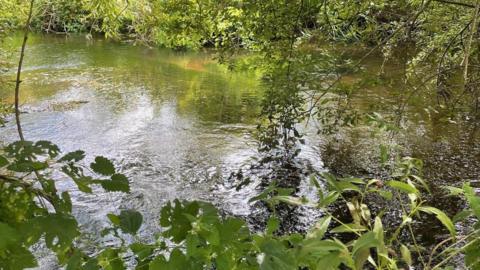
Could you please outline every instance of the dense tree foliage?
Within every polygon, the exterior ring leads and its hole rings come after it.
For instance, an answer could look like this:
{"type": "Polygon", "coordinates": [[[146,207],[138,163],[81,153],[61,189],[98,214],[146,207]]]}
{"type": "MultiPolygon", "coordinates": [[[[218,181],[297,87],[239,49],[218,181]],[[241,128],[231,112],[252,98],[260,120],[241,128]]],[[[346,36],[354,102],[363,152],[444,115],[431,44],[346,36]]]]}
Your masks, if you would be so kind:
{"type": "MultiPolygon", "coordinates": [[[[387,132],[399,132],[405,107],[414,96],[422,96],[427,104],[424,109],[443,111],[449,119],[467,116],[477,119],[480,109],[480,1],[406,0],[402,1],[250,0],[175,0],[159,1],[137,0],[37,0],[34,5],[31,29],[54,34],[84,33],[89,38],[98,34],[142,44],[180,49],[216,48],[219,60],[234,69],[245,65],[260,69],[266,90],[258,133],[261,151],[271,160],[284,164],[297,157],[303,138],[298,125],[314,117],[322,124],[320,132],[333,133],[340,126],[352,126],[360,122],[372,124],[387,132]],[[373,112],[362,116],[349,106],[367,84],[388,84],[382,64],[374,76],[366,76],[352,84],[342,81],[345,75],[363,73],[363,61],[372,53],[382,53],[385,62],[401,60],[405,67],[401,76],[406,89],[399,89],[395,114],[385,117],[373,112]],[[346,55],[335,47],[354,42],[365,49],[364,55],[357,57],[346,55]],[[238,52],[252,50],[253,56],[238,58],[238,52]]],[[[480,200],[471,186],[446,187],[452,194],[466,200],[468,208],[450,219],[442,210],[427,205],[424,197],[429,191],[429,184],[421,177],[422,162],[411,158],[395,158],[387,146],[381,145],[381,161],[388,164],[385,179],[338,178],[330,174],[312,175],[310,183],[318,189],[318,202],[292,196],[291,186],[282,182],[271,183],[252,201],[264,201],[273,211],[264,232],[251,232],[245,222],[237,218],[222,217],[212,205],[202,202],[173,202],[162,208],[159,224],[163,231],[152,244],[125,237],[137,234],[142,225],[142,215],[134,210],[126,210],[108,215],[112,226],[102,233],[121,239],[115,247],[97,247],[97,253],[85,251],[79,244],[82,234],[73,215],[69,191],[57,191],[57,179],[73,181],[81,192],[92,193],[99,187],[112,192],[129,192],[129,180],[116,170],[112,162],[100,156],[87,167],[82,162],[86,153],[78,151],[61,156],[57,146],[47,141],[27,142],[22,137],[20,141],[8,145],[0,151],[0,269],[21,269],[37,265],[31,246],[41,243],[56,253],[60,265],[73,269],[243,269],[362,269],[369,267],[380,269],[398,269],[413,265],[425,269],[439,269],[455,264],[459,254],[464,254],[464,265],[478,270],[480,200]],[[325,210],[325,216],[306,234],[279,235],[275,209],[278,204],[319,208],[325,210]],[[412,227],[417,219],[426,215],[435,216],[449,235],[428,251],[417,242],[412,227]],[[388,215],[367,205],[372,195],[397,205],[401,214],[392,227],[384,228],[382,219],[388,215]],[[329,208],[332,204],[343,204],[348,210],[348,221],[339,219],[329,208]],[[475,224],[468,232],[458,232],[454,224],[467,220],[475,224]]],[[[0,29],[1,33],[21,28],[27,19],[30,1],[0,0],[0,29]]]]}

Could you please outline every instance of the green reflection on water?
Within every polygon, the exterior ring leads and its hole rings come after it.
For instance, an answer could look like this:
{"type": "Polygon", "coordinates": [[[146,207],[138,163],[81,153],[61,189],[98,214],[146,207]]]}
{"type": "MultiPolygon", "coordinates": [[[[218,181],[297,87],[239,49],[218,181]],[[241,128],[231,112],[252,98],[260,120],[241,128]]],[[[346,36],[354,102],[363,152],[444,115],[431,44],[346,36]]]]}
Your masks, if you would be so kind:
{"type": "MultiPolygon", "coordinates": [[[[32,35],[29,41],[26,53],[24,69],[21,102],[30,104],[55,98],[55,94],[68,90],[88,91],[93,89],[94,98],[104,98],[116,112],[121,112],[127,107],[129,100],[140,94],[148,95],[150,100],[157,103],[174,102],[178,113],[192,115],[203,121],[209,121],[227,123],[254,123],[260,111],[261,93],[258,76],[251,73],[230,72],[214,61],[212,53],[174,52],[169,50],[155,49],[112,42],[100,39],[88,40],[81,36],[60,37],[48,35],[32,35]]],[[[13,83],[9,83],[0,88],[0,98],[9,102],[13,102],[13,83]]],[[[9,38],[2,44],[2,48],[19,48],[21,36],[14,36],[9,38]]],[[[14,81],[14,68],[1,77],[7,81],[14,81]]],[[[2,60],[15,61],[16,54],[12,53],[11,58],[2,60]]]]}

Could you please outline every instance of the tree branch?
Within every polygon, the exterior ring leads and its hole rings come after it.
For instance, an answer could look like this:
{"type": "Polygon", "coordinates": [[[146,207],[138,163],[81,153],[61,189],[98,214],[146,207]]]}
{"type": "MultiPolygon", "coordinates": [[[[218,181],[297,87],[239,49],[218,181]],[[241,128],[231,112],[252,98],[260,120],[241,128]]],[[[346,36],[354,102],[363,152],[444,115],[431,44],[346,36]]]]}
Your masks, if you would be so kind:
{"type": "Polygon", "coordinates": [[[34,0],[31,0],[30,4],[29,13],[25,26],[24,35],[20,56],[17,72],[16,82],[15,89],[15,115],[18,134],[21,140],[25,141],[20,121],[19,99],[21,79],[21,74],[23,63],[26,45],[28,38],[32,16],[33,10],[34,0]]]}

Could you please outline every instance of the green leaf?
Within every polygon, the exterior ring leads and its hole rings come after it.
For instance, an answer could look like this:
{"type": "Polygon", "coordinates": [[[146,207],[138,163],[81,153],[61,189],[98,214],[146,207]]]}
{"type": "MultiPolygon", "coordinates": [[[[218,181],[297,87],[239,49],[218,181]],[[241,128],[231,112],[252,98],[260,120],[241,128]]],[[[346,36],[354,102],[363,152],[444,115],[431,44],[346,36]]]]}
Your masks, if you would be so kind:
{"type": "Polygon", "coordinates": [[[327,195],[320,199],[318,206],[320,208],[324,208],[337,201],[340,195],[341,194],[335,191],[331,191],[333,192],[329,192],[327,195]]]}
{"type": "Polygon", "coordinates": [[[479,219],[480,219],[480,197],[478,196],[476,196],[474,189],[469,185],[471,184],[464,184],[463,187],[464,193],[465,191],[465,196],[470,206],[473,211],[474,215],[479,219]]]}
{"type": "Polygon", "coordinates": [[[93,183],[93,181],[91,177],[82,176],[84,177],[74,178],[72,177],[73,180],[77,186],[80,191],[87,193],[92,193],[92,190],[90,186],[89,185],[93,183]]]}
{"type": "Polygon", "coordinates": [[[77,162],[84,159],[85,157],[85,152],[80,150],[76,151],[68,153],[58,160],[60,162],[77,162]]]}
{"type": "Polygon", "coordinates": [[[393,196],[392,192],[385,190],[378,190],[378,192],[380,195],[381,196],[387,200],[392,200],[393,196]]]}
{"type": "Polygon", "coordinates": [[[102,156],[99,156],[95,158],[95,162],[91,163],[90,168],[95,172],[106,176],[110,176],[114,174],[115,173],[115,169],[113,163],[108,159],[102,156]]]}
{"type": "Polygon", "coordinates": [[[418,195],[419,193],[418,189],[415,187],[409,184],[403,182],[392,180],[387,182],[387,185],[398,190],[408,194],[414,194],[418,195]]]}
{"type": "Polygon", "coordinates": [[[9,164],[9,161],[7,160],[8,159],[2,156],[0,156],[0,168],[5,166],[9,164]]]}
{"type": "Polygon", "coordinates": [[[58,214],[50,214],[46,216],[38,217],[33,219],[24,229],[29,232],[37,235],[37,239],[41,235],[45,234],[45,242],[48,248],[61,253],[66,252],[70,247],[76,237],[80,234],[76,220],[72,216],[56,213],[58,214]]]}
{"type": "Polygon", "coordinates": [[[67,265],[66,270],[75,270],[82,269],[81,264],[82,266],[82,258],[84,254],[78,250],[75,250],[73,254],[69,259],[67,265]]]}
{"type": "Polygon", "coordinates": [[[0,222],[0,254],[3,249],[7,248],[7,246],[16,242],[20,239],[20,238],[17,232],[11,227],[8,224],[0,222]]]}
{"type": "Polygon", "coordinates": [[[410,251],[407,246],[406,246],[402,244],[400,248],[401,253],[403,261],[406,263],[410,266],[412,265],[412,259],[410,251]]]}
{"type": "Polygon", "coordinates": [[[270,200],[275,201],[283,202],[287,204],[297,206],[301,206],[305,204],[305,203],[301,198],[290,196],[275,196],[270,199],[270,200]]]}
{"type": "Polygon", "coordinates": [[[101,266],[103,270],[122,270],[126,269],[124,265],[122,260],[119,255],[121,250],[117,249],[109,248],[105,250],[98,256],[98,265],[100,265],[101,266]]]}
{"type": "Polygon", "coordinates": [[[120,226],[120,220],[119,216],[112,214],[107,214],[107,216],[112,223],[112,224],[116,226],[120,226]]]}
{"type": "Polygon", "coordinates": [[[54,144],[49,141],[39,141],[35,143],[34,147],[40,148],[45,153],[46,153],[52,158],[56,157],[59,154],[60,150],[57,145],[54,144]]]}
{"type": "Polygon", "coordinates": [[[310,238],[312,239],[307,239],[302,242],[300,246],[300,250],[296,256],[301,260],[306,260],[312,258],[318,259],[328,254],[333,251],[339,251],[344,250],[344,246],[343,246],[336,242],[331,240],[321,240],[317,238],[310,238]]]}
{"type": "Polygon", "coordinates": [[[266,232],[267,235],[272,235],[273,233],[279,229],[280,223],[279,219],[274,217],[270,217],[267,223],[267,227],[266,232]]]}
{"type": "Polygon", "coordinates": [[[432,207],[419,207],[418,210],[429,214],[434,214],[437,218],[449,231],[452,237],[455,237],[456,233],[455,227],[453,223],[449,217],[442,211],[436,208],[432,207]]]}
{"type": "Polygon", "coordinates": [[[337,227],[333,228],[330,232],[335,233],[353,233],[358,232],[367,231],[367,228],[364,226],[358,224],[352,223],[348,223],[350,224],[343,224],[337,227]]]}
{"type": "Polygon", "coordinates": [[[458,213],[452,218],[452,222],[455,223],[462,221],[463,221],[468,217],[473,214],[472,210],[468,209],[469,210],[463,210],[458,213]]]}
{"type": "Polygon", "coordinates": [[[123,210],[118,217],[120,223],[118,225],[123,232],[135,235],[140,228],[142,224],[143,220],[143,216],[138,212],[133,210],[123,210]]]}
{"type": "Polygon", "coordinates": [[[335,270],[339,269],[339,267],[343,260],[342,255],[342,253],[338,252],[332,252],[320,259],[316,264],[317,268],[315,269],[320,270],[335,270]]]}
{"type": "Polygon", "coordinates": [[[296,259],[280,241],[269,239],[260,244],[260,249],[264,254],[263,260],[260,264],[260,270],[292,270],[297,268],[296,259]]]}
{"type": "Polygon", "coordinates": [[[353,247],[352,252],[355,262],[357,269],[363,269],[363,265],[367,260],[370,255],[370,248],[377,247],[378,247],[379,243],[379,242],[374,233],[372,232],[367,232],[358,238],[355,242],[353,247]]]}
{"type": "Polygon", "coordinates": [[[378,241],[377,252],[381,255],[388,257],[388,252],[387,248],[385,244],[384,237],[385,234],[382,222],[380,217],[378,215],[375,219],[374,228],[373,227],[373,232],[375,235],[375,237],[378,241]]]}
{"type": "Polygon", "coordinates": [[[111,180],[96,181],[96,183],[100,183],[105,190],[108,191],[115,192],[115,191],[128,193],[129,191],[130,193],[130,188],[128,179],[125,175],[121,174],[115,174],[111,176],[111,180]]]}
{"type": "Polygon", "coordinates": [[[25,161],[22,161],[18,162],[12,163],[6,168],[9,170],[16,172],[25,172],[25,173],[37,171],[45,169],[48,167],[48,164],[44,162],[35,162],[25,161]]]}
{"type": "Polygon", "coordinates": [[[449,192],[449,195],[454,196],[462,195],[464,192],[465,191],[461,188],[459,188],[451,186],[443,186],[444,189],[449,192]]]}
{"type": "Polygon", "coordinates": [[[188,233],[192,228],[191,222],[185,214],[195,217],[199,214],[200,207],[198,202],[185,202],[183,203],[178,200],[174,200],[174,206],[169,202],[162,208],[161,212],[160,221],[160,225],[165,228],[169,228],[163,232],[163,236],[170,238],[176,243],[182,242],[186,237],[188,233]]]}
{"type": "Polygon", "coordinates": [[[327,230],[329,226],[331,221],[331,217],[329,216],[327,216],[322,218],[317,222],[316,223],[313,228],[311,228],[306,237],[309,238],[315,238],[322,239],[327,230]]]}
{"type": "Polygon", "coordinates": [[[150,270],[173,270],[188,269],[192,269],[191,265],[189,263],[186,256],[179,249],[175,249],[171,252],[168,262],[163,255],[157,256],[150,264],[150,270]]]}

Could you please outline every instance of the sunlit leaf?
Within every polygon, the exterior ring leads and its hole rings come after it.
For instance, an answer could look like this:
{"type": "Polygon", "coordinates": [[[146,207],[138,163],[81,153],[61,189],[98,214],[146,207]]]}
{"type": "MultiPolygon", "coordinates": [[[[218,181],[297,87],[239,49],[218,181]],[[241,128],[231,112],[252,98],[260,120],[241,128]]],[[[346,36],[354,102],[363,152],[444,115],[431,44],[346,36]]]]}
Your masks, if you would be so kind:
{"type": "Polygon", "coordinates": [[[412,265],[412,257],[410,251],[408,247],[402,244],[400,248],[401,253],[402,257],[402,258],[408,265],[412,265]]]}
{"type": "Polygon", "coordinates": [[[436,208],[432,207],[419,207],[418,210],[429,214],[434,214],[437,218],[448,230],[453,237],[455,237],[456,233],[455,227],[453,223],[449,217],[442,211],[436,208]]]}
{"type": "Polygon", "coordinates": [[[306,237],[309,238],[315,238],[322,239],[327,230],[329,226],[331,221],[331,217],[329,216],[327,216],[322,218],[318,221],[316,223],[308,232],[306,237]]]}
{"type": "Polygon", "coordinates": [[[419,193],[418,189],[413,186],[403,182],[392,180],[387,182],[387,185],[398,190],[408,194],[414,194],[418,195],[419,193]]]}

